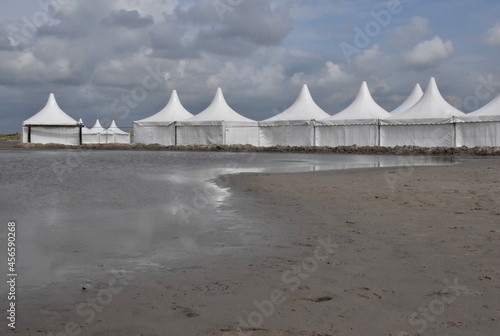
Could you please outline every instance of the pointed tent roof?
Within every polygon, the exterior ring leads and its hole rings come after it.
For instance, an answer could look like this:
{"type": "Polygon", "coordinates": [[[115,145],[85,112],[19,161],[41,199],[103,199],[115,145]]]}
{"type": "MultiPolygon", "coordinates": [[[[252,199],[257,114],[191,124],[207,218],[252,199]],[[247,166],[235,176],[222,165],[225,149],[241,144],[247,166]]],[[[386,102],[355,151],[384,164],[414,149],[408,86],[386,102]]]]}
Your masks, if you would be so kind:
{"type": "Polygon", "coordinates": [[[414,88],[410,95],[407,98],[402,104],[391,112],[391,115],[397,115],[407,110],[414,105],[420,100],[423,95],[423,90],[422,90],[420,85],[417,83],[414,88]]]}
{"type": "Polygon", "coordinates": [[[211,104],[203,111],[193,117],[185,120],[190,122],[193,121],[215,121],[254,122],[254,121],[239,114],[232,109],[226,102],[222,92],[221,88],[219,87],[211,104]]]}
{"type": "Polygon", "coordinates": [[[59,107],[53,93],[50,93],[49,97],[45,106],[45,107],[33,116],[23,122],[23,125],[79,125],[79,123],[64,112],[59,107]]]}
{"type": "Polygon", "coordinates": [[[346,108],[340,112],[329,117],[323,120],[334,120],[357,119],[374,119],[387,118],[391,114],[377,104],[372,97],[369,91],[366,81],[363,81],[360,88],[358,94],[352,103],[346,108]]]}
{"type": "Polygon", "coordinates": [[[107,131],[101,125],[99,119],[97,119],[95,124],[90,130],[91,133],[104,133],[107,131]]]}
{"type": "Polygon", "coordinates": [[[299,95],[294,103],[290,107],[279,114],[265,120],[266,121],[289,120],[319,120],[324,119],[330,116],[330,115],[320,108],[314,101],[306,84],[304,84],[301,90],[299,95]]]}
{"type": "MultiPolygon", "coordinates": [[[[90,129],[85,126],[82,127],[82,132],[83,134],[87,134],[90,133],[90,129]]],[[[82,118],[80,118],[79,121],[80,124],[84,125],[82,118]]]]}
{"type": "Polygon", "coordinates": [[[186,110],[180,101],[176,90],[173,90],[171,94],[170,98],[166,106],[162,110],[150,117],[141,120],[138,122],[165,122],[185,120],[193,117],[193,114],[186,110]]]}
{"type": "Polygon", "coordinates": [[[481,108],[475,111],[468,114],[466,115],[469,116],[500,116],[500,95],[498,95],[490,102],[481,108]]]}
{"type": "Polygon", "coordinates": [[[111,134],[128,134],[128,133],[123,131],[119,128],[117,126],[114,120],[113,120],[110,126],[107,130],[108,133],[111,134]]]}
{"type": "Polygon", "coordinates": [[[407,110],[397,115],[390,117],[393,119],[421,119],[444,118],[450,118],[454,116],[464,116],[465,114],[454,107],[443,98],[438,88],[434,77],[431,77],[428,84],[425,92],[421,99],[414,105],[407,110]]]}

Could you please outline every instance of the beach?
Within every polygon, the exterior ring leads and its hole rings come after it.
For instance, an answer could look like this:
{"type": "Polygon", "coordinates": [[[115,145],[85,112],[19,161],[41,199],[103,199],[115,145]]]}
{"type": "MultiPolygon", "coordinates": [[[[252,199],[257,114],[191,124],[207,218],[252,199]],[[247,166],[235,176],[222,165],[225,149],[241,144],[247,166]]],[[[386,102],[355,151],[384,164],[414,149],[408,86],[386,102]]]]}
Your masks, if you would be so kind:
{"type": "Polygon", "coordinates": [[[458,159],[458,163],[449,166],[378,168],[281,174],[249,173],[220,177],[216,183],[231,190],[231,200],[225,204],[239,219],[254,218],[240,235],[253,237],[242,247],[221,244],[218,253],[193,258],[141,273],[116,270],[89,286],[69,288],[71,299],[60,297],[44,298],[45,306],[25,304],[21,310],[18,333],[25,335],[206,335],[489,335],[500,333],[500,160],[494,157],[458,159]]]}

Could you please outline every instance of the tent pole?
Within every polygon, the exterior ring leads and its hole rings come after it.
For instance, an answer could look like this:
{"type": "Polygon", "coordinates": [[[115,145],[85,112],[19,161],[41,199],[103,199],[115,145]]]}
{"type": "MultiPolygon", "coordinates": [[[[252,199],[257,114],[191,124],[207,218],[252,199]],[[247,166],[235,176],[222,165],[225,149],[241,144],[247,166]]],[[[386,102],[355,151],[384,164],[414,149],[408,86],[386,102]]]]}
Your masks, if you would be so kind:
{"type": "Polygon", "coordinates": [[[456,118],[454,117],[452,117],[453,123],[453,129],[454,133],[453,142],[453,147],[457,147],[457,127],[456,118]]]}
{"type": "Polygon", "coordinates": [[[380,132],[381,130],[380,119],[377,119],[377,139],[376,143],[379,148],[381,144],[380,132]]]}
{"type": "Polygon", "coordinates": [[[311,123],[312,123],[313,131],[313,137],[312,146],[316,147],[316,125],[315,120],[312,120],[311,123]]]}
{"type": "Polygon", "coordinates": [[[176,122],[174,125],[174,146],[177,146],[178,145],[178,141],[177,137],[178,137],[177,133],[178,131],[177,129],[178,127],[176,122]]]}
{"type": "Polygon", "coordinates": [[[80,125],[79,128],[79,145],[82,145],[83,143],[83,138],[82,133],[83,125],[80,125]]]}
{"type": "Polygon", "coordinates": [[[31,143],[31,125],[28,125],[28,143],[31,143]]]}

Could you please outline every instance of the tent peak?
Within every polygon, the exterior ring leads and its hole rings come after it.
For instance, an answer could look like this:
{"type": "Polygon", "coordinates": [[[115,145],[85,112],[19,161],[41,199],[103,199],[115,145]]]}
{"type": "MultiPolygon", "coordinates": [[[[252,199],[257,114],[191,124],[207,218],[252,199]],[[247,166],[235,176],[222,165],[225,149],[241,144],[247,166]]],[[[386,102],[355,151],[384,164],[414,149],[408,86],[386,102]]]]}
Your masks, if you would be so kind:
{"type": "Polygon", "coordinates": [[[137,122],[165,122],[180,121],[185,120],[193,116],[190,112],[185,109],[180,100],[176,90],[174,89],[171,93],[170,97],[167,103],[163,109],[155,114],[147,118],[143,119],[137,122]]]}
{"type": "Polygon", "coordinates": [[[215,94],[213,99],[210,105],[208,106],[215,106],[226,105],[229,107],[226,101],[222,90],[221,87],[218,87],[215,94]]]}
{"type": "Polygon", "coordinates": [[[388,112],[376,103],[371,94],[368,88],[367,82],[363,81],[361,85],[357,95],[354,100],[350,105],[340,112],[329,117],[325,120],[357,119],[381,119],[390,116],[389,112],[388,112]]]}
{"type": "Polygon", "coordinates": [[[254,121],[241,115],[232,109],[228,104],[225,99],[221,88],[219,86],[216,91],[215,95],[210,105],[204,110],[186,121],[217,121],[254,122],[254,121]]]}
{"type": "Polygon", "coordinates": [[[414,105],[422,98],[423,94],[424,94],[420,84],[417,83],[414,88],[413,90],[404,102],[398,107],[391,112],[391,115],[396,115],[400,114],[404,112],[414,105]]]}
{"type": "Polygon", "coordinates": [[[440,118],[449,118],[455,116],[462,116],[465,114],[451,105],[444,99],[440,92],[434,77],[430,77],[427,87],[422,97],[415,104],[405,111],[397,115],[392,116],[393,119],[405,119],[440,118]]]}
{"type": "Polygon", "coordinates": [[[320,108],[315,102],[311,95],[307,85],[305,83],[301,89],[299,94],[294,103],[288,108],[279,114],[265,120],[266,121],[294,120],[318,120],[326,118],[330,116],[330,115],[320,108]]]}
{"type": "Polygon", "coordinates": [[[218,87],[216,91],[216,93],[213,100],[214,102],[218,101],[219,102],[226,102],[221,87],[218,87]]]}
{"type": "Polygon", "coordinates": [[[470,116],[495,116],[500,115],[500,94],[488,103],[482,107],[468,114],[470,116]]]}
{"type": "Polygon", "coordinates": [[[99,119],[96,119],[96,121],[94,125],[90,130],[92,133],[102,133],[106,132],[106,129],[102,127],[101,123],[100,123],[99,119]]]}
{"type": "Polygon", "coordinates": [[[112,122],[107,131],[108,134],[128,134],[122,130],[116,125],[115,120],[112,120],[112,122]]]}
{"type": "Polygon", "coordinates": [[[46,103],[44,107],[40,111],[30,118],[24,121],[23,125],[43,124],[44,125],[79,125],[79,123],[68,115],[59,107],[54,94],[50,93],[46,103]]]}
{"type": "Polygon", "coordinates": [[[311,97],[311,95],[307,84],[303,84],[303,85],[300,92],[300,96],[307,96],[311,97]]]}

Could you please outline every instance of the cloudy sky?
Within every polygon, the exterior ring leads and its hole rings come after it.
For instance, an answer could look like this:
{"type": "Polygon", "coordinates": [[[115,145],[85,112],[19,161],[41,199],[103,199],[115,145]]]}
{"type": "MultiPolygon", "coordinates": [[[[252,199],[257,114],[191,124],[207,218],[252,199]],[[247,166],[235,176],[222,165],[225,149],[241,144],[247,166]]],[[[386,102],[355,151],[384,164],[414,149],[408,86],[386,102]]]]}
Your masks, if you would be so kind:
{"type": "Polygon", "coordinates": [[[375,100],[388,111],[396,108],[419,82],[425,90],[429,76],[434,76],[443,95],[463,112],[469,112],[487,103],[500,92],[500,2],[493,0],[409,0],[393,1],[341,0],[124,0],[107,1],[86,0],[3,0],[0,5],[0,133],[16,133],[23,121],[43,108],[49,93],[54,92],[61,108],[75,119],[82,118],[88,127],[99,117],[107,127],[113,118],[120,127],[128,130],[133,122],[156,113],[166,104],[172,89],[176,89],[184,106],[195,115],[209,105],[218,86],[222,87],[227,101],[238,112],[253,119],[260,120],[273,116],[293,103],[303,83],[308,84],[312,95],[320,107],[331,114],[337,113],[351,102],[363,80],[367,81],[375,100]]]}

